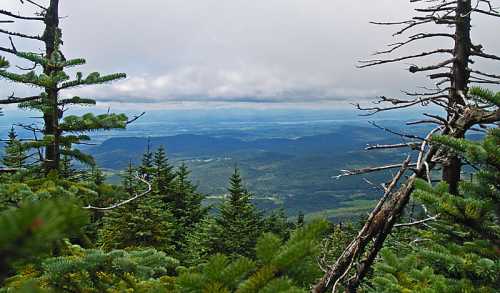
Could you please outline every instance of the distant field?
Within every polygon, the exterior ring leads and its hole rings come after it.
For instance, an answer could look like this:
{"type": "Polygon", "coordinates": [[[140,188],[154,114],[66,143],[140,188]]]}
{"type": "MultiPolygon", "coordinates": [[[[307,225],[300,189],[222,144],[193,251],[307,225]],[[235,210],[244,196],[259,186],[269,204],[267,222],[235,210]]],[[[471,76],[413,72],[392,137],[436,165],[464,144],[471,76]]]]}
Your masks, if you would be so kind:
{"type": "MultiPolygon", "coordinates": [[[[395,140],[384,132],[370,127],[344,125],[336,127],[336,131],[297,138],[259,138],[251,140],[222,136],[194,135],[189,134],[166,137],[151,137],[150,142],[153,149],[161,145],[165,146],[173,164],[186,163],[192,171],[191,178],[200,191],[208,195],[206,204],[217,204],[226,192],[227,181],[236,166],[240,169],[248,188],[255,196],[255,204],[264,211],[283,207],[291,217],[303,212],[308,217],[325,216],[336,221],[357,216],[368,211],[380,194],[359,177],[347,177],[340,180],[333,178],[340,170],[400,161],[404,158],[405,154],[389,152],[373,152],[363,151],[366,144],[387,143],[395,140]]],[[[123,137],[110,139],[90,150],[100,165],[110,170],[110,180],[116,182],[120,179],[116,174],[125,167],[129,160],[138,163],[147,143],[147,139],[143,137],[123,137]]],[[[386,180],[385,174],[371,174],[366,177],[375,182],[382,182],[386,180]]]]}

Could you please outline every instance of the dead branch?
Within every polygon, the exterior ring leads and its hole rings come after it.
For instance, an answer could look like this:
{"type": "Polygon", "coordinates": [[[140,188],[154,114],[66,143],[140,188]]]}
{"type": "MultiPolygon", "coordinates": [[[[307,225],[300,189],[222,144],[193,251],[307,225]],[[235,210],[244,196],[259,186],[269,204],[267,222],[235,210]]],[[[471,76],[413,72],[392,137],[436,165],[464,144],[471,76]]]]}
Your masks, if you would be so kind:
{"type": "Polygon", "coordinates": [[[399,62],[400,61],[428,56],[436,54],[441,54],[445,53],[449,54],[453,54],[453,50],[449,49],[439,49],[431,51],[407,56],[406,56],[390,59],[383,59],[365,60],[358,61],[365,64],[363,65],[359,65],[356,67],[361,68],[369,67],[382,64],[399,62]]]}
{"type": "Polygon", "coordinates": [[[420,143],[414,142],[408,142],[410,143],[391,144],[382,145],[380,144],[375,145],[366,147],[365,150],[386,149],[388,149],[401,148],[408,147],[412,149],[419,145],[420,145],[420,143]]]}
{"type": "Polygon", "coordinates": [[[22,16],[18,14],[15,14],[11,12],[4,10],[0,9],[0,14],[8,16],[13,18],[25,20],[35,20],[42,21],[45,19],[41,17],[32,17],[22,16]]]}
{"type": "Polygon", "coordinates": [[[135,177],[147,185],[147,190],[128,199],[117,203],[107,207],[96,207],[89,205],[83,208],[85,209],[102,211],[106,211],[114,209],[129,203],[135,200],[148,194],[152,191],[152,187],[151,183],[150,183],[143,178],[137,175],[135,177]]]}
{"type": "MultiPolygon", "coordinates": [[[[342,173],[340,175],[334,176],[331,178],[339,179],[343,177],[363,174],[392,169],[400,168],[404,165],[400,164],[390,164],[392,165],[388,165],[373,167],[369,167],[357,169],[349,170],[340,170],[342,173]]],[[[408,166],[412,167],[416,166],[416,164],[408,164],[408,166]]]]}
{"type": "Polygon", "coordinates": [[[44,39],[40,36],[34,36],[21,33],[8,31],[6,30],[0,29],[0,33],[6,34],[10,36],[15,36],[23,38],[30,39],[38,40],[42,41],[44,39]]]}
{"type": "MultiPolygon", "coordinates": [[[[130,124],[137,120],[146,114],[146,112],[143,112],[139,115],[137,115],[132,118],[132,119],[127,121],[126,124],[130,124]]],[[[109,108],[108,111],[109,113],[109,108]]]]}
{"type": "Polygon", "coordinates": [[[436,214],[438,215],[433,216],[420,220],[408,223],[395,224],[394,227],[395,228],[404,227],[408,227],[413,226],[420,225],[427,222],[431,221],[435,221],[440,215],[441,214],[436,214]]]}

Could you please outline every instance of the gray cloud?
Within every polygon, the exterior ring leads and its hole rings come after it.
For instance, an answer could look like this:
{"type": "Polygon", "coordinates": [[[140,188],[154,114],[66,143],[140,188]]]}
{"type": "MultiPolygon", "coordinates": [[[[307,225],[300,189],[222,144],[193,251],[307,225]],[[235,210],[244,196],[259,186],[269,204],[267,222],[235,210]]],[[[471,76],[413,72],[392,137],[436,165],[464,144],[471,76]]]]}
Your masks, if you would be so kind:
{"type": "MultiPolygon", "coordinates": [[[[406,65],[398,64],[363,70],[355,69],[356,61],[369,55],[391,41],[391,29],[369,25],[369,20],[397,20],[407,18],[411,13],[410,1],[322,0],[121,0],[62,1],[63,26],[66,55],[72,57],[84,56],[88,62],[86,70],[106,72],[126,72],[130,78],[104,87],[83,88],[67,93],[97,97],[103,102],[115,102],[172,104],[176,105],[183,101],[201,103],[307,103],[335,105],[335,101],[339,103],[369,98],[381,94],[399,94],[399,89],[411,89],[418,85],[429,85],[423,75],[411,76],[405,69],[406,65]]],[[[495,36],[494,30],[478,30],[474,36],[492,51],[500,50],[500,42],[495,36]]],[[[14,90],[24,94],[24,90],[2,82],[0,93],[6,94],[14,90]]],[[[2,0],[2,7],[18,10],[19,0],[2,0]]],[[[13,30],[34,31],[35,25],[8,25],[13,30]]],[[[446,44],[434,43],[421,44],[423,48],[446,44]]],[[[20,47],[29,47],[28,43],[17,41],[20,47]]],[[[480,28],[485,22],[481,20],[476,23],[480,28]]]]}

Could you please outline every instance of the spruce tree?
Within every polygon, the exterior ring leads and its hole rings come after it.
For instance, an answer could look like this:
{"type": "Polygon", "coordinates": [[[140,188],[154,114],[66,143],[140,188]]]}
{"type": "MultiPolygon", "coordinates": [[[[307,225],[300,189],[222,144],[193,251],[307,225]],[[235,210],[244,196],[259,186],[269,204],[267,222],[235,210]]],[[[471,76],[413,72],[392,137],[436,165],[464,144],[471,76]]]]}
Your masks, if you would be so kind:
{"type": "MultiPolygon", "coordinates": [[[[68,199],[48,200],[38,201],[33,199],[39,197],[26,187],[22,194],[26,197],[24,202],[17,202],[18,208],[10,208],[0,212],[0,229],[2,232],[0,239],[0,284],[3,283],[4,278],[12,274],[14,266],[24,265],[30,262],[35,262],[41,258],[50,255],[56,243],[64,237],[74,236],[80,233],[80,229],[88,220],[88,216],[81,207],[68,199]]],[[[14,185],[9,187],[13,189],[14,185]]]]}
{"type": "Polygon", "coordinates": [[[220,254],[213,255],[208,259],[207,263],[182,272],[175,282],[182,292],[237,292],[241,293],[248,292],[306,292],[310,284],[321,274],[317,264],[317,258],[319,254],[319,243],[328,226],[327,222],[323,220],[317,220],[293,232],[289,240],[285,242],[277,236],[271,233],[265,233],[257,241],[255,250],[256,260],[240,256],[233,259],[227,256],[220,254]]]}
{"type": "MultiPolygon", "coordinates": [[[[152,247],[167,252],[172,252],[173,246],[173,237],[176,230],[174,224],[174,218],[167,205],[158,194],[152,193],[145,197],[140,198],[107,213],[103,218],[103,225],[99,233],[99,241],[104,249],[112,249],[132,247],[152,247]]],[[[135,171],[130,161],[127,171],[124,172],[122,182],[127,195],[121,197],[129,198],[133,196],[141,190],[142,186],[137,183],[134,175],[135,171]]]]}
{"type": "Polygon", "coordinates": [[[143,154],[140,167],[139,168],[140,175],[144,177],[146,181],[151,181],[153,174],[153,152],[152,154],[151,147],[150,138],[148,138],[147,142],[147,146],[146,150],[143,154]]]}
{"type": "Polygon", "coordinates": [[[186,235],[184,252],[181,260],[185,265],[192,266],[204,263],[208,260],[209,257],[215,253],[217,246],[217,237],[219,227],[217,225],[214,218],[208,215],[198,223],[186,235]]]}
{"type": "Polygon", "coordinates": [[[129,161],[127,168],[121,175],[122,179],[121,182],[124,189],[128,194],[128,195],[132,196],[137,190],[137,188],[134,177],[135,170],[133,166],[131,161],[129,161]]]}
{"type": "Polygon", "coordinates": [[[151,196],[133,201],[106,214],[103,218],[103,225],[99,233],[99,243],[105,250],[138,247],[152,247],[170,254],[173,252],[173,236],[175,229],[173,216],[157,197],[151,196]]]}
{"type": "Polygon", "coordinates": [[[91,176],[91,180],[94,184],[98,186],[103,184],[105,182],[106,178],[105,174],[102,171],[100,167],[94,166],[91,170],[90,174],[91,176]]]}
{"type": "Polygon", "coordinates": [[[154,172],[153,187],[158,194],[165,195],[172,190],[173,186],[173,182],[176,176],[174,171],[174,167],[170,164],[164,147],[160,146],[155,152],[153,158],[153,168],[154,172]]]}
{"type": "Polygon", "coordinates": [[[235,254],[245,256],[250,256],[254,255],[254,249],[257,239],[261,233],[261,218],[256,208],[251,202],[251,194],[243,185],[243,181],[237,168],[230,178],[230,185],[228,189],[229,194],[220,207],[217,222],[219,229],[218,242],[220,243],[219,252],[230,255],[235,254]]]}
{"type": "Polygon", "coordinates": [[[21,141],[19,140],[14,128],[12,126],[8,134],[8,139],[5,146],[4,151],[4,155],[2,159],[2,164],[10,168],[22,168],[26,166],[27,155],[24,149],[21,141]]]}
{"type": "Polygon", "coordinates": [[[127,77],[122,73],[104,75],[94,72],[84,76],[83,72],[77,72],[75,77],[71,78],[65,71],[86,63],[83,58],[67,59],[61,50],[62,42],[62,31],[59,25],[59,0],[50,0],[47,7],[36,5],[42,11],[37,15],[41,17],[21,18],[23,19],[43,21],[45,28],[42,36],[30,36],[22,34],[14,34],[19,37],[43,42],[45,49],[43,54],[19,51],[13,45],[11,49],[7,48],[1,48],[3,52],[9,53],[23,60],[34,64],[33,69],[24,74],[8,70],[9,62],[4,58],[0,58],[0,78],[20,84],[31,86],[40,90],[38,95],[22,98],[12,96],[1,102],[7,104],[16,104],[23,109],[39,111],[43,117],[44,125],[43,129],[27,126],[36,133],[41,133],[43,138],[24,143],[24,147],[42,149],[41,158],[46,173],[55,170],[60,170],[62,156],[68,156],[86,164],[94,165],[93,158],[72,147],[72,146],[90,139],[85,133],[100,130],[106,130],[126,127],[128,119],[125,115],[112,113],[97,115],[88,113],[82,116],[71,115],[64,118],[65,111],[70,107],[76,105],[95,105],[96,101],[92,99],[75,96],[71,97],[64,97],[64,91],[78,87],[95,85],[107,83],[127,77]],[[41,71],[36,70],[41,67],[41,71]]]}
{"type": "MultiPolygon", "coordinates": [[[[206,216],[208,209],[203,207],[202,203],[204,196],[198,192],[196,188],[189,179],[190,172],[186,165],[182,164],[175,173],[164,172],[163,181],[168,182],[171,177],[173,180],[167,187],[166,193],[158,193],[159,198],[166,207],[172,214],[174,219],[175,227],[174,241],[177,251],[180,253],[187,249],[187,242],[186,238],[200,221],[206,216]]],[[[168,168],[168,165],[163,166],[168,168]]]]}
{"type": "Polygon", "coordinates": [[[294,223],[289,222],[284,209],[280,207],[279,209],[272,211],[271,214],[264,218],[262,225],[263,232],[273,233],[274,234],[280,236],[280,238],[287,240],[289,238],[290,234],[294,227],[294,223]]]}

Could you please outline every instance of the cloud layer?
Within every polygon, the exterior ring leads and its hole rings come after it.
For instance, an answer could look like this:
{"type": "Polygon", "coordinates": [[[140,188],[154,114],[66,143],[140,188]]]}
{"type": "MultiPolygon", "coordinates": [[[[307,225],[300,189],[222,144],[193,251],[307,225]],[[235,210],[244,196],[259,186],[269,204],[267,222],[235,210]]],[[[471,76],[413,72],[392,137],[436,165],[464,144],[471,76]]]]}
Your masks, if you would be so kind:
{"type": "MultiPolygon", "coordinates": [[[[91,95],[103,102],[163,103],[197,102],[291,104],[311,103],[318,104],[360,100],[380,94],[398,94],[400,90],[428,84],[423,76],[410,76],[405,69],[407,65],[399,64],[364,70],[356,69],[356,62],[392,41],[390,29],[369,25],[369,20],[401,20],[411,15],[410,1],[322,0],[136,0],[87,0],[62,2],[63,27],[65,44],[63,49],[67,56],[74,57],[84,56],[88,62],[85,71],[126,72],[130,78],[105,87],[80,89],[67,94],[91,95]]],[[[495,40],[488,43],[492,52],[500,48],[500,42],[491,30],[485,30],[474,36],[481,40],[495,40]]],[[[13,24],[8,29],[28,32],[39,30],[35,25],[13,24]]],[[[1,82],[0,94],[6,94],[13,91],[24,93],[23,89],[1,82]]],[[[18,0],[3,0],[7,8],[17,11],[21,7],[18,0]]],[[[18,47],[38,49],[39,45],[18,41],[18,47]]],[[[447,46],[444,40],[422,46],[447,46]]]]}

